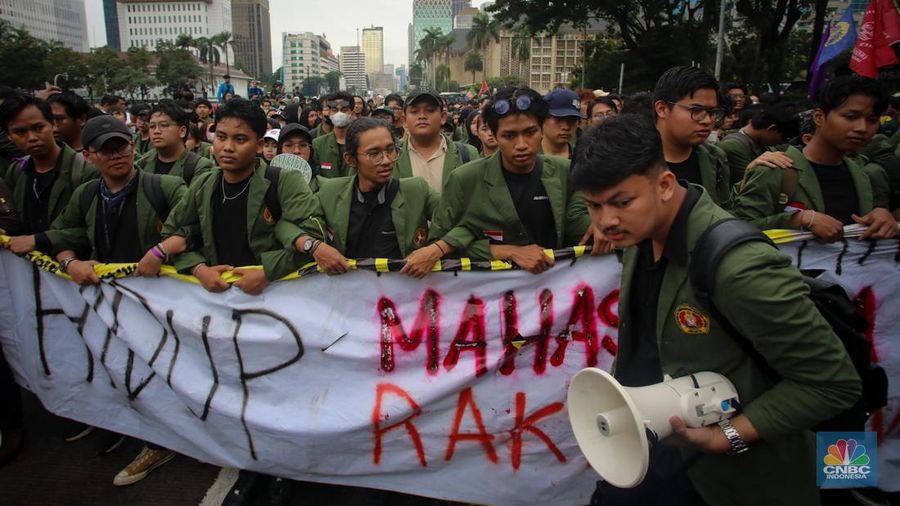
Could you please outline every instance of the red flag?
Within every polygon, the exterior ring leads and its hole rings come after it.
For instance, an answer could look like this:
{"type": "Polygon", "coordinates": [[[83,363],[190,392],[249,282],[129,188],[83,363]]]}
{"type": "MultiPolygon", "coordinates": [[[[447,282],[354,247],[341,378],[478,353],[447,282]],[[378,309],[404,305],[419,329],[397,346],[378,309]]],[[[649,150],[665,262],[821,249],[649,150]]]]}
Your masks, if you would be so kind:
{"type": "Polygon", "coordinates": [[[482,84],[481,88],[478,94],[482,96],[490,94],[489,93],[489,89],[487,80],[485,79],[482,84]]]}
{"type": "Polygon", "coordinates": [[[877,68],[899,63],[891,45],[900,41],[900,23],[892,0],[871,0],[862,20],[851,60],[850,67],[853,71],[860,75],[871,78],[877,78],[877,68]]]}

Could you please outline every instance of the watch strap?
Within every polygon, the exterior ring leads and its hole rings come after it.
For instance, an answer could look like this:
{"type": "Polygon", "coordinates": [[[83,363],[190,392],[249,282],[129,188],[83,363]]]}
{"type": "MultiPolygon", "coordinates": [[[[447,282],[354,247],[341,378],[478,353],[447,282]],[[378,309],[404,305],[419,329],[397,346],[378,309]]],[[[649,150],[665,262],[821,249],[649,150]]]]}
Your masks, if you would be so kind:
{"type": "Polygon", "coordinates": [[[728,419],[718,422],[719,427],[721,428],[731,447],[728,453],[730,455],[735,455],[743,453],[749,450],[749,446],[747,444],[742,438],[737,430],[728,419]]]}

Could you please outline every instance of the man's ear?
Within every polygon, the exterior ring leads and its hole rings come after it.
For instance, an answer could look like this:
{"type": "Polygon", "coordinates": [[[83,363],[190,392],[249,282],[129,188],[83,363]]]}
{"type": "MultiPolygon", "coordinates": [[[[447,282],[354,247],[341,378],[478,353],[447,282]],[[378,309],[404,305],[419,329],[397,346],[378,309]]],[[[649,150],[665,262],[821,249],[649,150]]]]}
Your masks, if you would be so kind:
{"type": "Polygon", "coordinates": [[[824,124],[826,114],[823,110],[819,108],[814,108],[812,115],[813,122],[817,128],[821,128],[824,124]]]}
{"type": "Polygon", "coordinates": [[[660,167],[658,176],[657,177],[657,187],[660,197],[663,202],[669,201],[674,195],[676,186],[679,184],[675,175],[668,167],[660,167]]]}

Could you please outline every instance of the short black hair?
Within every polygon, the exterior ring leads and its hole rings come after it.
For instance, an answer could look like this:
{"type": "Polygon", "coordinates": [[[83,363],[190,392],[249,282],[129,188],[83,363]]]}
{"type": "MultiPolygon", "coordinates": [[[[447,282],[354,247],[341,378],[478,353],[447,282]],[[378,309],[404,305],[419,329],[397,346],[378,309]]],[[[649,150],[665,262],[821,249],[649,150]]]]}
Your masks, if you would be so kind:
{"type": "Polygon", "coordinates": [[[193,107],[195,109],[200,105],[204,105],[210,108],[211,110],[212,106],[211,102],[207,99],[203,98],[199,98],[199,99],[194,100],[193,107]]]}
{"type": "Polygon", "coordinates": [[[116,105],[119,101],[122,98],[116,95],[109,94],[101,97],[100,103],[101,106],[116,105]]]}
{"type": "Polygon", "coordinates": [[[651,121],[655,121],[655,113],[653,107],[653,95],[649,92],[637,92],[627,96],[624,102],[622,108],[619,112],[621,114],[637,114],[643,116],[651,121]]]}
{"type": "Polygon", "coordinates": [[[596,97],[589,102],[587,110],[587,115],[589,119],[592,114],[594,107],[598,104],[602,104],[606,105],[612,109],[616,113],[618,113],[618,107],[614,101],[608,96],[603,96],[599,97],[596,97]]]}
{"type": "Polygon", "coordinates": [[[90,105],[82,97],[71,91],[64,91],[64,92],[53,94],[47,100],[49,104],[57,103],[63,106],[68,116],[74,119],[82,118],[86,121],[90,115],[90,105]]]}
{"type": "Polygon", "coordinates": [[[798,106],[794,104],[785,102],[776,104],[771,106],[764,106],[760,108],[750,121],[754,129],[764,129],[769,127],[773,127],[787,139],[798,135],[799,129],[799,125],[797,117],[798,110],[798,106]]]}
{"type": "Polygon", "coordinates": [[[666,165],[660,136],[655,126],[644,114],[620,114],[609,119],[583,133],[579,140],[570,171],[569,179],[571,187],[576,190],[601,191],[612,187],[634,175],[647,175],[666,165]]]}
{"type": "Polygon", "coordinates": [[[187,127],[190,119],[184,108],[173,100],[169,99],[160,100],[151,110],[150,116],[159,113],[167,115],[171,120],[180,126],[184,126],[187,127]]]}
{"type": "Polygon", "coordinates": [[[538,123],[541,127],[549,113],[549,106],[542,96],[536,91],[527,87],[519,88],[504,88],[491,97],[489,103],[482,109],[482,116],[487,123],[492,132],[496,135],[499,125],[499,120],[509,114],[524,114],[537,120],[538,123]],[[531,104],[529,108],[525,110],[519,110],[516,104],[516,100],[521,96],[527,96],[531,100],[531,104]],[[501,115],[496,110],[496,105],[503,100],[509,102],[509,113],[501,115]]]}
{"type": "MultiPolygon", "coordinates": [[[[732,89],[740,89],[745,95],[749,95],[748,89],[745,85],[735,82],[727,82],[722,88],[726,93],[732,89]]],[[[750,101],[749,100],[749,96],[745,97],[750,101]]]]}
{"type": "Polygon", "coordinates": [[[6,98],[0,105],[0,127],[4,131],[8,131],[9,124],[25,109],[30,106],[35,106],[49,123],[53,124],[53,118],[52,111],[48,102],[28,95],[17,94],[6,98]]]}
{"type": "Polygon", "coordinates": [[[697,68],[685,66],[676,66],[665,71],[657,81],[653,94],[653,104],[661,100],[665,102],[676,102],[686,97],[692,97],[700,89],[711,89],[718,92],[718,83],[713,76],[697,68]]]}
{"type": "Polygon", "coordinates": [[[340,91],[331,93],[326,96],[326,103],[329,102],[339,100],[343,100],[347,101],[351,108],[351,110],[355,103],[352,95],[345,91],[340,91]]]}
{"type": "Polygon", "coordinates": [[[262,109],[256,104],[242,98],[236,98],[222,104],[217,110],[216,123],[226,118],[232,118],[237,119],[246,123],[256,135],[258,139],[263,138],[268,126],[266,116],[262,109]]]}
{"type": "Polygon", "coordinates": [[[826,114],[839,107],[853,95],[863,95],[875,99],[874,113],[880,115],[886,110],[888,103],[888,97],[882,82],[873,79],[853,74],[845,76],[839,76],[829,80],[816,96],[815,107],[820,109],[826,114]]]}
{"type": "Polygon", "coordinates": [[[370,117],[361,117],[351,123],[346,135],[346,144],[345,153],[348,153],[351,157],[356,158],[359,147],[360,137],[364,132],[379,128],[384,128],[391,136],[396,145],[397,141],[390,124],[386,121],[381,119],[370,117]]]}
{"type": "Polygon", "coordinates": [[[388,105],[392,101],[397,102],[402,109],[405,104],[404,99],[400,95],[395,93],[391,93],[385,97],[384,101],[384,105],[388,105]]]}

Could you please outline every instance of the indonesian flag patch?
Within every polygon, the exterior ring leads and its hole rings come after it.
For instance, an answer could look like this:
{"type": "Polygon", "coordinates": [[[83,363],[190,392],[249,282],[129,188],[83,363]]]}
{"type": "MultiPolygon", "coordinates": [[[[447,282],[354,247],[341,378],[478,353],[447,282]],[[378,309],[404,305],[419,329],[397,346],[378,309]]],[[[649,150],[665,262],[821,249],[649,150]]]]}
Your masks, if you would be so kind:
{"type": "Polygon", "coordinates": [[[503,230],[484,230],[483,232],[486,237],[491,240],[497,242],[503,242],[503,230]]]}
{"type": "Polygon", "coordinates": [[[330,163],[321,163],[320,165],[322,170],[331,170],[332,168],[332,164],[330,163]]]}
{"type": "Polygon", "coordinates": [[[797,201],[791,201],[786,203],[784,210],[786,212],[794,212],[806,210],[806,207],[804,203],[797,201]]]}

